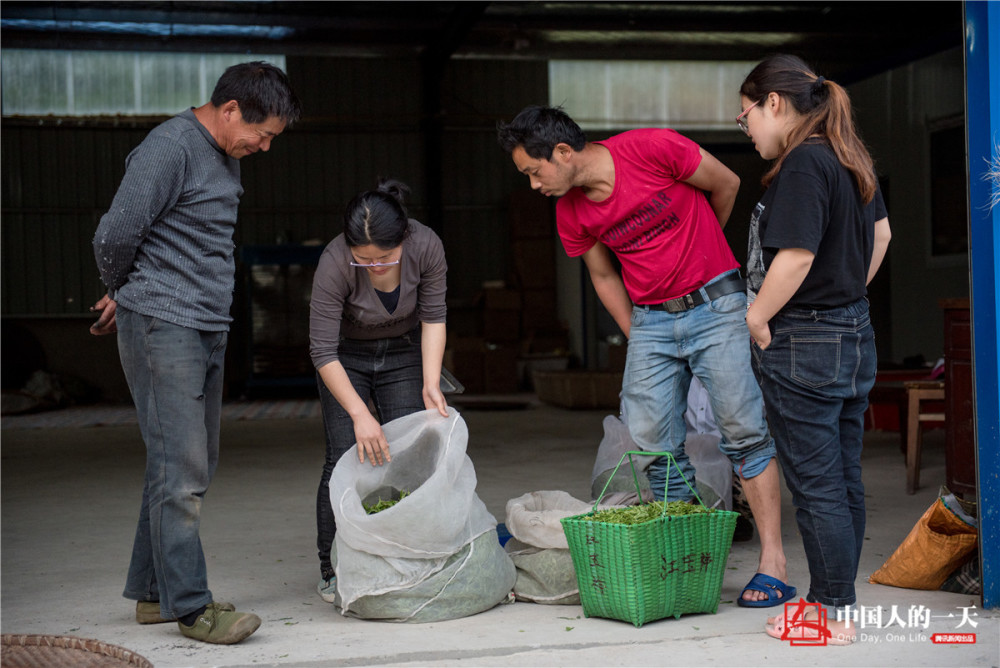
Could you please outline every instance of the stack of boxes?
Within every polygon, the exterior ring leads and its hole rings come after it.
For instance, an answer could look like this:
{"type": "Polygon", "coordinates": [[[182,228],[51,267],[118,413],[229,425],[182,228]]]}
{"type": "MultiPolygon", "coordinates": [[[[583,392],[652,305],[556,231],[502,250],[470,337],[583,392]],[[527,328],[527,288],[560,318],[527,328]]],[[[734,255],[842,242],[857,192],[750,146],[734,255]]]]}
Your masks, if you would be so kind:
{"type": "Polygon", "coordinates": [[[551,200],[530,190],[512,192],[509,205],[509,223],[514,281],[521,298],[521,353],[524,357],[566,354],[569,345],[566,328],[558,316],[557,301],[556,252],[563,252],[558,248],[551,200]]]}
{"type": "Polygon", "coordinates": [[[445,364],[465,386],[467,393],[505,394],[530,389],[530,367],[542,360],[559,359],[564,367],[568,359],[568,332],[558,319],[556,303],[555,228],[550,200],[529,190],[512,193],[509,206],[510,272],[507,280],[490,281],[484,284],[477,300],[478,337],[460,337],[449,335],[449,348],[445,364]]]}
{"type": "Polygon", "coordinates": [[[482,303],[482,332],[484,344],[483,359],[483,391],[487,393],[503,394],[517,392],[519,388],[517,373],[517,360],[519,348],[521,313],[521,298],[517,290],[504,287],[503,282],[484,284],[482,303]]]}

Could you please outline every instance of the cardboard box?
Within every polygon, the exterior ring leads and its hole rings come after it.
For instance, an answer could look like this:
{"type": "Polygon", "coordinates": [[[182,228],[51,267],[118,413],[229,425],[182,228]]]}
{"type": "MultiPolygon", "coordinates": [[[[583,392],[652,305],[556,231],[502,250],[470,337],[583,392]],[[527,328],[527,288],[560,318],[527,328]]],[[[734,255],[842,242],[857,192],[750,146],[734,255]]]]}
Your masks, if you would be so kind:
{"type": "Polygon", "coordinates": [[[627,342],[622,345],[608,345],[608,370],[613,371],[624,371],[627,357],[627,342]]]}
{"type": "Polygon", "coordinates": [[[511,193],[508,202],[508,220],[511,240],[551,237],[555,228],[552,200],[530,189],[519,189],[511,193]]]}
{"type": "Polygon", "coordinates": [[[515,346],[509,345],[507,346],[489,346],[484,355],[484,392],[492,394],[506,394],[518,392],[517,359],[517,350],[515,346]]]}
{"type": "Polygon", "coordinates": [[[514,309],[518,310],[522,308],[521,295],[519,291],[511,288],[484,288],[482,293],[483,295],[483,305],[486,310],[510,310],[514,309]]]}
{"type": "Polygon", "coordinates": [[[568,353],[529,353],[521,353],[517,361],[519,385],[526,390],[534,390],[534,372],[539,371],[565,371],[569,365],[570,357],[568,353]]]}
{"type": "Polygon", "coordinates": [[[465,394],[505,394],[514,393],[519,390],[517,358],[518,354],[517,344],[494,344],[481,338],[469,337],[461,337],[449,342],[450,347],[445,352],[444,364],[465,387],[465,394]]]}
{"type": "Polygon", "coordinates": [[[524,326],[521,341],[522,354],[534,354],[553,353],[564,354],[568,352],[570,347],[568,330],[559,326],[549,329],[529,329],[524,326]]]}
{"type": "Polygon", "coordinates": [[[623,377],[622,372],[602,371],[570,371],[536,371],[533,376],[536,394],[542,402],[561,407],[573,409],[620,409],[620,394],[623,377]]]}
{"type": "Polygon", "coordinates": [[[448,340],[448,348],[445,352],[444,365],[465,387],[465,392],[469,394],[483,393],[485,387],[484,370],[483,362],[486,348],[485,342],[482,338],[468,337],[455,337],[448,340]]]}
{"type": "Polygon", "coordinates": [[[483,337],[490,342],[514,342],[519,340],[521,336],[521,311],[512,309],[486,309],[483,314],[483,337]]]}
{"type": "Polygon", "coordinates": [[[511,251],[512,262],[519,286],[523,288],[546,288],[555,289],[556,284],[555,247],[553,239],[529,239],[513,241],[511,251]]]}
{"type": "Polygon", "coordinates": [[[549,330],[558,329],[559,322],[556,303],[556,288],[523,289],[521,293],[522,309],[522,327],[525,332],[542,329],[549,330]]]}

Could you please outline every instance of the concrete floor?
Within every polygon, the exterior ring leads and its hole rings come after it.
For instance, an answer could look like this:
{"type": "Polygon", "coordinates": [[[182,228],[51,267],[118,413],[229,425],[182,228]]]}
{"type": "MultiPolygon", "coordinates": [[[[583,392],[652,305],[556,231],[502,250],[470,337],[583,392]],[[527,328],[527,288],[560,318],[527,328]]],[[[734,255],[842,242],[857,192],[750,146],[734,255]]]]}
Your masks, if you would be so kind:
{"type": "MultiPolygon", "coordinates": [[[[859,577],[859,604],[897,610],[907,626],[869,624],[852,647],[803,647],[772,639],[763,632],[766,617],[781,609],[750,610],[734,605],[741,588],[755,572],[757,541],[733,544],[717,613],[659,620],[637,629],[628,623],[584,616],[580,606],[503,605],[471,617],[432,624],[394,624],[346,618],[316,595],[317,568],[314,544],[314,500],[324,443],[319,419],[226,421],[223,425],[222,462],[203,509],[202,536],[209,567],[209,582],[216,597],[262,616],[263,626],[239,646],[210,646],[182,637],[173,624],[138,626],[134,621],[134,604],[120,597],[141,493],[144,452],[136,426],[18,429],[5,420],[2,435],[2,633],[71,635],[103,640],[138,652],[160,668],[191,666],[350,666],[373,665],[440,666],[684,666],[997,666],[1000,662],[1000,613],[978,609],[978,597],[868,585],[867,577],[885,561],[932,502],[943,479],[943,430],[930,431],[926,437],[921,489],[911,497],[904,493],[904,465],[896,433],[869,433],[864,459],[869,524],[859,577]],[[975,645],[932,644],[932,633],[976,632],[975,645]],[[905,620],[923,607],[930,610],[928,627],[905,620]],[[959,626],[964,608],[973,608],[975,628],[959,626]]],[[[534,490],[559,489],[581,499],[589,498],[589,478],[606,411],[569,411],[533,403],[523,410],[461,409],[470,431],[469,453],[479,477],[478,494],[501,523],[507,500],[534,490]]],[[[807,592],[807,568],[786,491],[783,524],[790,583],[807,592]]]]}

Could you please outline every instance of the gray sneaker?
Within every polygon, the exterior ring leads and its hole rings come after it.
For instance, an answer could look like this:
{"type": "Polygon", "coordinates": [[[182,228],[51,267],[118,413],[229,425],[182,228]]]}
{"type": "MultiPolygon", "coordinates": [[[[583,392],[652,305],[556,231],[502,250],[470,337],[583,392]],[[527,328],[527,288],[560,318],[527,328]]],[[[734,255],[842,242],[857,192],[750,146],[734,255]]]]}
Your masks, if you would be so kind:
{"type": "Polygon", "coordinates": [[[331,576],[328,578],[321,578],[317,587],[317,591],[323,600],[330,603],[334,603],[337,595],[336,582],[336,576],[331,576]]]}
{"type": "Polygon", "coordinates": [[[213,606],[206,609],[191,626],[187,626],[178,620],[178,626],[182,634],[190,638],[209,643],[220,644],[235,644],[246,638],[256,631],[262,622],[256,614],[221,610],[213,606]]]}
{"type": "MultiPolygon", "coordinates": [[[[137,601],[136,608],[136,621],[140,624],[153,624],[177,621],[176,618],[165,618],[161,616],[160,605],[159,601],[137,601]]],[[[207,605],[223,611],[235,611],[235,605],[225,602],[213,602],[207,605]]]]}

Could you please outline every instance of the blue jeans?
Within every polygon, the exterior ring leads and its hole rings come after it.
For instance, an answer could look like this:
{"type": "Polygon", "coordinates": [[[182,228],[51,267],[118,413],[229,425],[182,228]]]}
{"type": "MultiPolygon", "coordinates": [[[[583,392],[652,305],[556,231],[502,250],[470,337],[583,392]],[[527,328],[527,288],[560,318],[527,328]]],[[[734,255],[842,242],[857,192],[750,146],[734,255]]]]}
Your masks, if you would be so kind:
{"type": "MultiPolygon", "coordinates": [[[[693,488],[695,481],[695,470],[683,448],[687,430],[684,417],[692,374],[698,377],[708,391],[713,412],[722,437],[719,447],[730,459],[737,474],[749,479],[760,474],[775,455],[774,442],[768,432],[760,391],[750,368],[749,335],[745,322],[746,293],[738,292],[722,296],[686,311],[671,313],[637,305],[633,307],[630,336],[621,398],[624,417],[633,440],[643,451],[672,453],[680,471],[693,488]]],[[[656,499],[674,500],[692,499],[691,491],[672,466],[668,474],[667,458],[659,457],[651,464],[647,474],[656,499]]]]}
{"type": "Polygon", "coordinates": [[[161,614],[166,618],[180,617],[195,611],[214,600],[207,584],[206,566],[199,534],[201,505],[218,462],[226,332],[205,332],[171,324],[163,320],[135,313],[119,306],[116,313],[120,358],[136,409],[147,456],[142,503],[124,593],[125,598],[142,601],[160,601],[161,614]]]}
{"type": "MultiPolygon", "coordinates": [[[[425,409],[422,395],[423,379],[420,333],[419,327],[400,337],[370,340],[341,339],[337,354],[355,390],[363,400],[371,400],[381,424],[425,409]]],[[[336,525],[330,498],[329,484],[336,462],[347,453],[353,451],[356,441],[353,420],[338,402],[317,373],[317,380],[326,440],[326,454],[316,502],[317,530],[317,544],[321,573],[324,578],[332,576],[331,549],[336,531],[336,525]]]]}
{"type": "Polygon", "coordinates": [[[877,363],[873,330],[870,323],[867,299],[862,299],[848,306],[823,310],[785,309],[771,320],[772,343],[764,350],[753,345],[754,370],[761,386],[784,477],[792,497],[810,571],[809,600],[837,607],[856,603],[855,582],[864,537],[866,518],[860,459],[868,394],[874,383],[877,363]]]}

